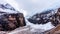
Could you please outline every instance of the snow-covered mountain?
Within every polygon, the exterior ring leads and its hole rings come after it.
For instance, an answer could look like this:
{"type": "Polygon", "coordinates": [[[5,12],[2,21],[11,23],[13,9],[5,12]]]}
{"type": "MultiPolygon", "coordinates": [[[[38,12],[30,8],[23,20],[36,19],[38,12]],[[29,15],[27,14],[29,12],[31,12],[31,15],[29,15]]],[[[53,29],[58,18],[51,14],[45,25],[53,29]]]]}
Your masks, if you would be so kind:
{"type": "MultiPolygon", "coordinates": [[[[46,31],[46,28],[49,27],[47,30],[48,30],[54,27],[54,26],[49,25],[48,27],[47,25],[51,23],[44,24],[44,25],[40,24],[41,25],[35,24],[34,24],[30,22],[26,19],[27,21],[26,22],[27,26],[30,26],[32,28],[31,31],[35,31],[35,29],[41,29],[45,31],[46,31]],[[44,26],[45,25],[46,25],[46,27],[44,26]],[[39,27],[38,28],[38,26],[39,26],[39,27]]],[[[10,5],[11,4],[6,3],[4,4],[0,4],[0,12],[5,13],[17,13],[17,10],[10,5]]],[[[44,13],[48,14],[54,11],[55,10],[49,10],[49,13],[48,11],[44,12],[41,13],[44,14],[42,13],[46,14],[44,13]]],[[[36,14],[36,16],[37,16],[37,15],[36,14]]],[[[25,16],[25,18],[26,18],[26,17],[25,16]]]]}
{"type": "Polygon", "coordinates": [[[18,11],[13,7],[9,4],[7,3],[3,4],[0,4],[0,12],[12,13],[18,13],[18,11]]]}
{"type": "Polygon", "coordinates": [[[42,11],[42,13],[37,13],[31,17],[27,19],[29,20],[29,22],[36,24],[44,24],[48,22],[49,22],[49,18],[57,12],[57,10],[55,10],[51,9],[51,10],[42,11]],[[45,20],[45,21],[44,22],[44,20],[45,20]]]}
{"type": "Polygon", "coordinates": [[[7,3],[8,4],[0,4],[0,8],[5,9],[9,9],[15,11],[15,10],[12,6],[7,3]]]}
{"type": "MultiPolygon", "coordinates": [[[[25,17],[26,18],[25,20],[27,25],[26,26],[31,26],[27,28],[33,28],[30,31],[34,32],[38,30],[42,30],[43,33],[44,31],[50,30],[50,29],[54,28],[54,26],[51,24],[51,22],[48,21],[49,17],[56,13],[57,10],[56,9],[47,10],[46,11],[44,10],[44,11],[41,11],[42,13],[40,13],[40,11],[31,12],[34,13],[34,15],[33,14],[30,14],[26,16],[30,16],[30,15],[33,15],[32,17],[29,17],[28,19],[25,17]],[[45,22],[39,22],[39,21],[43,21],[43,20],[39,20],[40,18],[42,18],[42,19],[47,19],[46,21],[47,21],[46,24],[40,24],[45,22]],[[41,17],[40,17],[41,14],[41,17]],[[37,12],[37,13],[36,12],[37,12]],[[36,13],[36,14],[35,13],[36,13]],[[48,22],[48,23],[47,22],[48,22]]],[[[0,15],[1,13],[17,13],[17,12],[20,12],[10,5],[11,4],[5,3],[5,4],[0,4],[0,15]]],[[[24,11],[21,12],[24,13],[24,11]]],[[[27,13],[29,13],[28,11],[27,13]]],[[[15,33],[14,31],[13,33],[15,33]]],[[[17,31],[17,32],[19,32],[17,31]]],[[[40,10],[40,9],[39,9],[40,10]]],[[[26,29],[25,29],[26,30],[26,29]]]]}

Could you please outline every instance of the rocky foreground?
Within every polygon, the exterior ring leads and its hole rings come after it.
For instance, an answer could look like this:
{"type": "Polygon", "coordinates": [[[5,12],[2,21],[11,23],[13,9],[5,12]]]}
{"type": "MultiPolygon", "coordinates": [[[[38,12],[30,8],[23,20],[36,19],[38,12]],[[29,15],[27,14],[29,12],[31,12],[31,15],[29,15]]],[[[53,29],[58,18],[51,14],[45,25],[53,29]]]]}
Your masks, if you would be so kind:
{"type": "Polygon", "coordinates": [[[0,34],[60,34],[60,25],[56,26],[56,27],[51,29],[51,30],[46,31],[39,29],[34,29],[34,32],[32,29],[34,28],[29,27],[31,26],[20,27],[12,31],[7,31],[3,32],[5,31],[0,31],[0,34]]]}
{"type": "Polygon", "coordinates": [[[1,31],[0,34],[44,34],[45,32],[43,30],[39,29],[34,29],[29,26],[25,26],[27,27],[21,27],[16,29],[12,31],[1,31]],[[34,30],[34,31],[33,32],[33,30],[34,30]]]}

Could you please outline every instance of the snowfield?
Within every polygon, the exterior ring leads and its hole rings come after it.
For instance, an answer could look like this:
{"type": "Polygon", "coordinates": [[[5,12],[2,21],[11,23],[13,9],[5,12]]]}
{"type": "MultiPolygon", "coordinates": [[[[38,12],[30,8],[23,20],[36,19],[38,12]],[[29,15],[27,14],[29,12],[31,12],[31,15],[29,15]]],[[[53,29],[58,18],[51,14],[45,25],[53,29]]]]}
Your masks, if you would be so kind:
{"type": "Polygon", "coordinates": [[[42,25],[43,24],[38,25],[38,24],[35,25],[31,23],[26,22],[29,23],[24,27],[17,28],[17,29],[8,33],[9,34],[43,34],[43,32],[44,32],[53,28],[55,27],[50,23],[50,22],[46,24],[42,25]],[[48,26],[47,27],[47,25],[48,25],[48,26]]]}

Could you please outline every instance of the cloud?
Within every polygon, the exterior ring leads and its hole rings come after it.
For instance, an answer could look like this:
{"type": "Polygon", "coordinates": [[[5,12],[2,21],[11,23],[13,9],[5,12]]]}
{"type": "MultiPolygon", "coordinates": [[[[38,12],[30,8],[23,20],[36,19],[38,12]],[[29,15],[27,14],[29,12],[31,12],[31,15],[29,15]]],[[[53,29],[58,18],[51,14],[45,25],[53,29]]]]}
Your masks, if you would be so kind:
{"type": "MultiPolygon", "coordinates": [[[[23,6],[21,7],[22,9],[27,11],[29,17],[30,14],[30,17],[32,13],[32,15],[38,12],[41,12],[47,9],[54,9],[60,7],[60,1],[59,3],[60,0],[16,0],[17,3],[22,3],[23,6]]],[[[19,6],[20,6],[20,5],[19,4],[19,6]]]]}
{"type": "Polygon", "coordinates": [[[60,1],[59,3],[60,0],[4,0],[6,1],[12,5],[14,7],[21,12],[24,12],[25,9],[25,13],[28,13],[27,16],[30,16],[35,15],[33,14],[41,12],[47,9],[54,9],[60,7],[60,1]],[[23,9],[23,11],[20,10],[23,9]],[[31,14],[32,14],[33,15],[31,15],[31,14]]]}
{"type": "Polygon", "coordinates": [[[26,11],[21,8],[22,6],[22,4],[17,2],[14,0],[3,0],[8,3],[12,6],[18,11],[24,14],[25,17],[27,15],[27,11],[26,11]]]}
{"type": "Polygon", "coordinates": [[[6,1],[8,3],[12,6],[19,11],[19,7],[18,3],[14,0],[3,0],[6,1]]]}
{"type": "Polygon", "coordinates": [[[28,13],[27,12],[26,10],[21,9],[21,11],[20,9],[21,13],[25,14],[24,15],[24,17],[26,17],[28,13]]]}

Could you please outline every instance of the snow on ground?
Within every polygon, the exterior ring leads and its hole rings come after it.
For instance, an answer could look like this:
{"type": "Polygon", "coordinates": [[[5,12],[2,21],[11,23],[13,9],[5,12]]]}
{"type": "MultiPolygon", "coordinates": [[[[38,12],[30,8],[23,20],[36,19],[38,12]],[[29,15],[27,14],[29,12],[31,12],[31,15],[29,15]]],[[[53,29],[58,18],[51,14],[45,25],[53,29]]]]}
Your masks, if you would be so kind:
{"type": "Polygon", "coordinates": [[[26,20],[27,24],[26,22],[27,25],[24,27],[20,27],[15,30],[8,33],[9,34],[34,34],[32,33],[36,34],[40,34],[40,33],[50,29],[55,27],[51,24],[51,22],[44,24],[45,25],[39,24],[41,25],[36,24],[36,25],[31,23],[26,20]],[[47,27],[47,25],[48,25],[48,26],[47,27]]]}
{"type": "Polygon", "coordinates": [[[33,27],[32,31],[34,31],[34,29],[40,29],[46,31],[51,29],[55,27],[50,23],[52,22],[49,22],[45,24],[36,24],[30,23],[27,19],[26,21],[27,23],[25,24],[29,25],[32,29],[33,27]]]}

